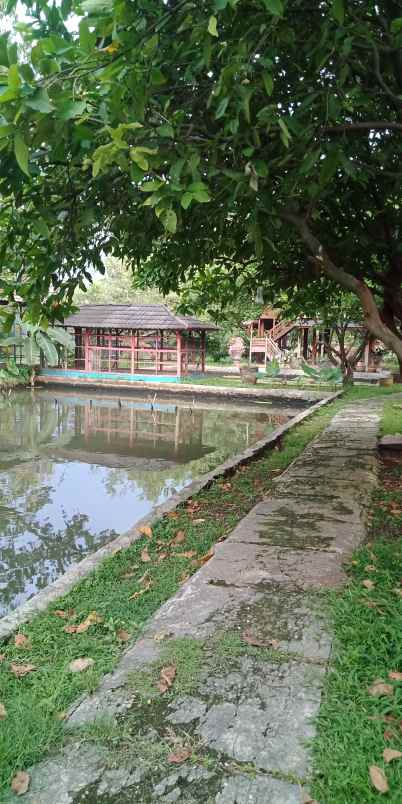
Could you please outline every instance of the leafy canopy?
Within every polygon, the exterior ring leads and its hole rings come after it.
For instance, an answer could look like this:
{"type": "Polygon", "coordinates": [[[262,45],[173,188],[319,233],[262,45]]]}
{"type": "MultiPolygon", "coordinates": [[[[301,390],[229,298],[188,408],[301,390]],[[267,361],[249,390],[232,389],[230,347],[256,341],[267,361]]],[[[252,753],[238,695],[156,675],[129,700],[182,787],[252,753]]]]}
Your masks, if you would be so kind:
{"type": "MultiPolygon", "coordinates": [[[[9,272],[2,282],[2,293],[11,297],[17,288],[34,317],[60,318],[71,302],[76,286],[83,288],[92,280],[91,265],[102,271],[102,254],[124,257],[135,270],[137,283],[167,292],[223,266],[239,290],[273,276],[284,288],[311,282],[312,264],[346,286],[350,276],[363,281],[389,309],[388,324],[397,327],[402,319],[400,221],[401,187],[399,168],[402,131],[402,15],[398,0],[384,0],[381,6],[373,0],[323,0],[318,4],[299,0],[111,0],[64,0],[58,5],[39,0],[23,0],[22,5],[33,21],[16,23],[22,47],[8,34],[0,36],[0,191],[3,201],[0,217],[0,259],[9,272]],[[320,265],[316,260],[320,244],[325,248],[320,265]],[[344,270],[333,275],[337,264],[344,270]]],[[[222,284],[211,282],[211,296],[221,293],[222,284]]],[[[8,0],[7,11],[14,11],[16,0],[8,0]]]]}

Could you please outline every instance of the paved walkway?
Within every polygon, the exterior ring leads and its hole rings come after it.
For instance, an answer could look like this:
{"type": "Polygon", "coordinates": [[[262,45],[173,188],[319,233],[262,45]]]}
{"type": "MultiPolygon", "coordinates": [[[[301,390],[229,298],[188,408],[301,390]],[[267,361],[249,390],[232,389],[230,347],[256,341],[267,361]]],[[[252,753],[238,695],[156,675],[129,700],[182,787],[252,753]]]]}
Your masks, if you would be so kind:
{"type": "Polygon", "coordinates": [[[33,769],[31,789],[23,799],[30,804],[111,804],[180,802],[186,804],[300,804],[308,787],[310,768],[308,745],[313,733],[331,641],[320,610],[320,591],[343,581],[342,562],[365,537],[364,513],[376,480],[376,445],[382,402],[373,400],[348,406],[336,415],[324,432],[277,481],[274,495],[256,506],[223,543],[217,545],[214,557],[183,586],[177,595],[157,612],[143,637],[124,656],[115,672],[106,678],[95,695],[82,701],[69,716],[67,728],[88,727],[98,717],[111,718],[117,727],[112,740],[87,742],[76,734],[61,754],[33,769]],[[151,663],[176,663],[178,670],[171,692],[164,696],[157,692],[151,663]],[[167,759],[169,752],[176,758],[180,751],[192,752],[191,758],[176,765],[167,759]]]}

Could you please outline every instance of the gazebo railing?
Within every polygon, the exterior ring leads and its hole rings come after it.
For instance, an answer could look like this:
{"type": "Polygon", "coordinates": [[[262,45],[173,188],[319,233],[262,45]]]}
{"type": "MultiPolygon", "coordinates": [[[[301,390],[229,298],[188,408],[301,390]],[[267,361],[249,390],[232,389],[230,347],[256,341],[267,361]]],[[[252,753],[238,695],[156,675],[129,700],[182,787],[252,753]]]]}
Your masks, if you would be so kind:
{"type": "Polygon", "coordinates": [[[182,347],[180,354],[176,348],[137,347],[139,348],[88,345],[87,347],[81,346],[76,347],[75,351],[61,359],[61,368],[72,368],[83,371],[94,371],[104,373],[122,372],[134,374],[143,372],[162,373],[176,373],[179,353],[180,357],[181,371],[185,373],[190,370],[197,370],[201,368],[202,357],[199,349],[182,347]]]}

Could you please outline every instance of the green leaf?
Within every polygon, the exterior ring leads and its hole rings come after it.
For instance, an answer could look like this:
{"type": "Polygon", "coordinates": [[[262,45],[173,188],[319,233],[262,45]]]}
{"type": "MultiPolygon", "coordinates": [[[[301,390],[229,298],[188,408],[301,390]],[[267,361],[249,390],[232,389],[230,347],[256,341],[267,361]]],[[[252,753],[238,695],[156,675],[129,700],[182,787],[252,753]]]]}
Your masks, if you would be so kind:
{"type": "Polygon", "coordinates": [[[216,17],[212,15],[209,19],[208,28],[208,32],[209,32],[211,36],[218,37],[217,24],[217,19],[216,17]]]}
{"type": "Polygon", "coordinates": [[[49,113],[53,111],[54,107],[51,103],[47,91],[43,88],[39,88],[41,89],[36,90],[34,94],[25,100],[25,105],[30,108],[43,113],[49,113]]]}
{"type": "Polygon", "coordinates": [[[153,192],[157,190],[162,186],[163,182],[155,180],[151,180],[143,184],[139,189],[143,192],[153,192]]]}
{"type": "Polygon", "coordinates": [[[263,0],[265,7],[272,15],[276,16],[280,16],[283,14],[284,8],[282,0],[263,0]]]}
{"type": "Polygon", "coordinates": [[[159,41],[159,37],[158,34],[154,34],[150,39],[145,42],[142,49],[145,56],[152,56],[153,54],[156,50],[158,46],[159,41]]]}
{"type": "Polygon", "coordinates": [[[208,191],[208,187],[204,182],[200,181],[196,182],[192,182],[188,187],[188,191],[193,193],[195,192],[204,191],[208,191]]]}
{"type": "Polygon", "coordinates": [[[225,113],[229,103],[229,97],[224,97],[220,102],[217,108],[217,110],[215,116],[216,119],[219,119],[224,116],[225,113]]]}
{"type": "Polygon", "coordinates": [[[87,52],[91,51],[96,46],[96,40],[97,36],[95,31],[90,31],[88,22],[86,19],[82,19],[79,25],[79,43],[81,48],[87,52]]]}
{"type": "Polygon", "coordinates": [[[29,366],[34,366],[40,364],[40,353],[33,336],[29,336],[24,339],[23,348],[24,358],[24,362],[29,366]]]}
{"type": "Polygon", "coordinates": [[[21,132],[16,132],[14,139],[14,151],[17,162],[21,170],[28,176],[30,176],[28,161],[29,163],[29,151],[21,132]]]}
{"type": "MultiPolygon", "coordinates": [[[[54,366],[58,364],[58,352],[56,346],[52,342],[49,337],[39,330],[35,334],[35,339],[36,343],[39,348],[43,353],[47,363],[50,366],[54,366]]],[[[30,340],[34,340],[32,337],[30,340]]]]}
{"type": "Polygon", "coordinates": [[[173,138],[174,136],[174,131],[173,127],[169,124],[165,124],[157,128],[157,132],[160,136],[164,137],[173,138]]]}
{"type": "Polygon", "coordinates": [[[9,67],[8,74],[8,85],[11,90],[15,91],[19,89],[21,85],[21,79],[19,73],[17,64],[13,64],[9,67]]]}
{"type": "Polygon", "coordinates": [[[334,19],[342,25],[343,25],[344,21],[345,13],[344,4],[343,0],[333,0],[332,4],[331,13],[334,19]]]}
{"type": "Polygon", "coordinates": [[[218,11],[224,10],[227,6],[229,2],[229,0],[215,0],[215,10],[218,11]]]}
{"type": "Polygon", "coordinates": [[[147,171],[149,167],[149,163],[147,159],[144,154],[139,148],[132,148],[130,151],[130,156],[131,160],[135,162],[143,171],[147,171]]]}
{"type": "Polygon", "coordinates": [[[82,0],[81,5],[84,12],[88,14],[96,14],[103,13],[112,12],[114,0],[82,0]]]}
{"type": "Polygon", "coordinates": [[[166,231],[173,234],[176,232],[177,226],[177,217],[175,212],[171,208],[166,210],[162,210],[161,215],[160,213],[160,218],[164,227],[166,231]]]}
{"type": "Polygon", "coordinates": [[[195,191],[193,194],[194,199],[200,203],[208,203],[211,199],[211,197],[208,192],[204,191],[195,191]]]}
{"type": "Polygon", "coordinates": [[[402,30],[402,17],[397,17],[399,18],[394,18],[391,23],[391,32],[394,33],[400,33],[398,32],[402,30]]]}
{"type": "Polygon", "coordinates": [[[322,163],[319,180],[321,186],[327,185],[332,178],[335,174],[338,168],[340,161],[339,152],[337,149],[330,152],[322,163]]]}
{"type": "Polygon", "coordinates": [[[279,118],[278,121],[281,131],[281,139],[286,148],[288,148],[290,143],[291,137],[291,135],[287,126],[283,118],[279,118]]]}
{"type": "Polygon", "coordinates": [[[66,101],[59,105],[57,115],[59,119],[64,121],[78,117],[82,116],[86,110],[86,102],[82,101],[66,101]]]}
{"type": "Polygon", "coordinates": [[[33,227],[37,233],[49,240],[50,237],[50,232],[49,228],[47,224],[43,218],[40,218],[33,222],[33,227]]]}
{"type": "Polygon", "coordinates": [[[67,331],[60,327],[49,327],[47,330],[47,335],[53,340],[54,340],[70,350],[71,350],[75,347],[75,343],[74,339],[67,331]]]}
{"type": "Polygon", "coordinates": [[[12,124],[7,124],[5,125],[0,125],[0,139],[2,139],[8,136],[13,133],[14,129],[14,125],[12,124]]]}
{"type": "Polygon", "coordinates": [[[265,90],[267,94],[269,97],[272,95],[274,82],[272,74],[269,73],[265,71],[262,76],[265,90]]]}
{"type": "Polygon", "coordinates": [[[187,209],[190,205],[194,197],[192,193],[188,192],[185,192],[182,197],[181,200],[181,206],[185,209],[187,209]]]}
{"type": "Polygon", "coordinates": [[[314,166],[319,158],[321,153],[320,149],[316,149],[307,155],[304,159],[301,166],[300,171],[301,174],[304,175],[308,174],[314,166]]]}

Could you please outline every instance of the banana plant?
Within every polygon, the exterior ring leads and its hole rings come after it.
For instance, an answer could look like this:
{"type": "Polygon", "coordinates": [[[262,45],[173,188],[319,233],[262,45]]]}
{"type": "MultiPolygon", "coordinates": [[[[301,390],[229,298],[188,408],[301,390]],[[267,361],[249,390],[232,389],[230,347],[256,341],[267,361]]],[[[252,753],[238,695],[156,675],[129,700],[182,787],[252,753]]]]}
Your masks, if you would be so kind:
{"type": "Polygon", "coordinates": [[[275,378],[279,376],[280,372],[280,366],[278,360],[274,359],[271,360],[271,361],[267,363],[265,370],[266,376],[270,377],[271,378],[275,378]]]}
{"type": "Polygon", "coordinates": [[[307,364],[306,362],[302,362],[302,368],[304,373],[318,383],[322,382],[327,383],[338,383],[342,381],[342,370],[338,367],[321,367],[315,368],[307,364]]]}
{"type": "Polygon", "coordinates": [[[71,335],[61,328],[50,327],[45,330],[37,325],[26,323],[19,324],[20,333],[0,339],[0,347],[18,346],[22,351],[22,364],[31,369],[31,385],[34,385],[35,369],[41,362],[42,354],[48,366],[57,366],[59,359],[59,353],[56,344],[64,347],[71,351],[74,347],[74,340],[71,335]]]}

